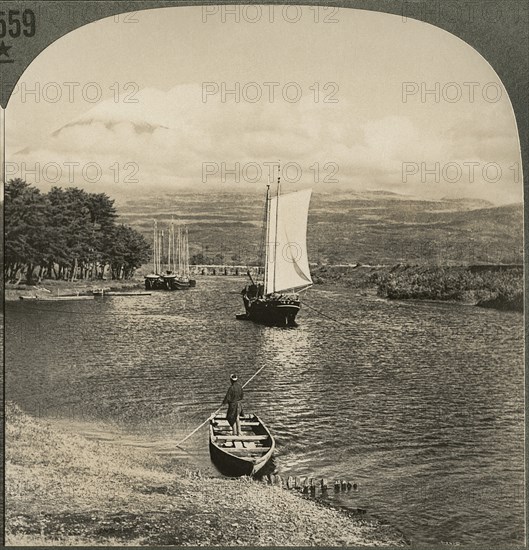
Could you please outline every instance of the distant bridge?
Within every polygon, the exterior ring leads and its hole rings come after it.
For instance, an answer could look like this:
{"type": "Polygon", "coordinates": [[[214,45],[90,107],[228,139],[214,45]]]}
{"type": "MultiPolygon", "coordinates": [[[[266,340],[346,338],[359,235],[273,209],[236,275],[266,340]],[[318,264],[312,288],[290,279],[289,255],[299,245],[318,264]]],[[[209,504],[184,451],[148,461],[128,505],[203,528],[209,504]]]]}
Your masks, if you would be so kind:
{"type": "Polygon", "coordinates": [[[245,276],[249,272],[253,277],[259,273],[262,273],[262,268],[258,268],[257,266],[235,265],[214,265],[198,264],[196,265],[190,265],[190,272],[194,275],[218,275],[241,276],[245,276]]]}

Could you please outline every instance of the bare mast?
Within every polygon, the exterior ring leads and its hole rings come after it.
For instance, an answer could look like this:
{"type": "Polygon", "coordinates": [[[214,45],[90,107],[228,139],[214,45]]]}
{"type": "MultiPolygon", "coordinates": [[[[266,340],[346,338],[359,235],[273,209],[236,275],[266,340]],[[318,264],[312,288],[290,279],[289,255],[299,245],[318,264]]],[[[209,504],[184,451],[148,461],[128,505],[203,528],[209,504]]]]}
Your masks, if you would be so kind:
{"type": "Polygon", "coordinates": [[[269,232],[270,202],[270,185],[267,185],[266,199],[265,206],[265,240],[264,247],[265,251],[264,272],[264,277],[263,294],[266,295],[268,294],[267,281],[268,283],[269,257],[269,232]]]}
{"type": "Polygon", "coordinates": [[[178,242],[177,246],[178,250],[178,273],[179,277],[182,277],[182,233],[180,225],[178,228],[178,242]]]}
{"type": "Polygon", "coordinates": [[[168,266],[168,270],[172,272],[172,266],[171,262],[172,258],[172,253],[171,255],[172,249],[173,229],[173,223],[171,220],[171,224],[169,228],[168,239],[168,262],[167,260],[168,266]]]}
{"type": "Polygon", "coordinates": [[[279,200],[280,192],[280,163],[278,169],[277,188],[276,205],[275,228],[275,241],[273,244],[274,248],[273,259],[274,263],[273,280],[273,290],[275,293],[276,285],[276,280],[277,250],[278,238],[277,234],[278,224],[279,200]]]}
{"type": "Polygon", "coordinates": [[[156,220],[152,220],[154,221],[153,228],[153,273],[157,275],[157,242],[156,244],[157,236],[157,224],[156,220]]]}
{"type": "Polygon", "coordinates": [[[186,271],[185,275],[187,279],[189,276],[189,250],[188,233],[188,229],[186,226],[185,231],[185,253],[186,271]]]}
{"type": "Polygon", "coordinates": [[[159,233],[159,237],[158,242],[159,240],[158,259],[158,273],[162,274],[162,270],[163,252],[163,239],[164,233],[162,228],[159,233]]]}

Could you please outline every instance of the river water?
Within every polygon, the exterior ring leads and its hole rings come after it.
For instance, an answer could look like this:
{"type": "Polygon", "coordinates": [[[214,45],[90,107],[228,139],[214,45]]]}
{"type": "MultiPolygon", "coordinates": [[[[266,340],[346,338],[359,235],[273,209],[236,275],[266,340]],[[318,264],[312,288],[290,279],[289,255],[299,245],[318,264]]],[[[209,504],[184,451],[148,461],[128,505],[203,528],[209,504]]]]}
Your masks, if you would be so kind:
{"type": "Polygon", "coordinates": [[[307,306],[301,310],[298,328],[272,328],[234,319],[243,309],[239,293],[243,280],[230,277],[202,277],[194,290],[139,297],[116,297],[76,302],[16,302],[6,304],[6,397],[30,413],[57,419],[87,436],[150,448],[155,453],[216,474],[208,455],[207,432],[204,428],[185,443],[186,452],[176,449],[174,444],[220,405],[233,371],[244,381],[267,365],[245,390],[246,411],[259,414],[277,437],[276,468],[281,475],[350,480],[358,484],[357,490],[327,496],[337,504],[353,509],[361,508],[401,529],[413,543],[510,545],[523,543],[523,490],[524,380],[522,315],[457,304],[387,301],[365,291],[319,286],[305,294],[305,303],[339,321],[331,321],[307,306]]]}

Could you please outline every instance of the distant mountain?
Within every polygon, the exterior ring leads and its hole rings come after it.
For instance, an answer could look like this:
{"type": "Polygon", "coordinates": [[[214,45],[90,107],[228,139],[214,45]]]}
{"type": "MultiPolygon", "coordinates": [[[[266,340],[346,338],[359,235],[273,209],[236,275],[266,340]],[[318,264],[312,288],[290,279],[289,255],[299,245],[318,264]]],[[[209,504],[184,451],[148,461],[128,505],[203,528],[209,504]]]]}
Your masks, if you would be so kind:
{"type": "MultiPolygon", "coordinates": [[[[411,263],[471,264],[485,262],[521,263],[522,259],[523,227],[523,206],[518,204],[495,207],[486,201],[467,199],[422,200],[383,191],[334,195],[314,193],[311,203],[308,227],[309,261],[338,264],[356,263],[375,264],[411,263]]],[[[118,211],[123,222],[134,226],[150,238],[153,218],[164,224],[174,216],[175,222],[188,224],[190,232],[191,254],[202,253],[229,262],[247,263],[256,260],[261,234],[264,202],[262,194],[250,193],[167,193],[163,195],[130,199],[118,203],[118,211]]]]}
{"type": "Polygon", "coordinates": [[[89,118],[91,119],[82,119],[67,124],[50,134],[54,137],[58,137],[62,131],[68,128],[72,128],[84,126],[94,126],[99,125],[104,126],[107,130],[111,130],[120,125],[130,126],[138,134],[142,134],[146,133],[151,134],[158,129],[163,129],[168,130],[168,127],[160,124],[153,124],[145,121],[135,122],[120,120],[108,120],[89,118]]]}
{"type": "MultiPolygon", "coordinates": [[[[68,130],[74,130],[83,128],[90,128],[94,129],[98,127],[107,131],[112,132],[119,129],[131,129],[136,135],[151,134],[158,130],[169,130],[168,126],[142,120],[135,121],[103,118],[79,118],[62,126],[50,134],[50,139],[58,139],[68,130]]],[[[35,147],[28,146],[15,152],[15,155],[30,155],[37,150],[35,147]]]]}

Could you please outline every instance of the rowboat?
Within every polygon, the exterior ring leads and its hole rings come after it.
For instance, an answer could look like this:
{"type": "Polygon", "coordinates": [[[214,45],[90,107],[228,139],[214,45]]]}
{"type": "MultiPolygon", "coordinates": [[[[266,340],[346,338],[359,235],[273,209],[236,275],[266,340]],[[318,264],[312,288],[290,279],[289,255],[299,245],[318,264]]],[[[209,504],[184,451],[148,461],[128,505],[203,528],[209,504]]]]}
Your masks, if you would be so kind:
{"type": "Polygon", "coordinates": [[[63,295],[61,296],[19,296],[19,300],[27,300],[48,301],[58,301],[87,300],[95,298],[93,295],[63,295]]]}
{"type": "Polygon", "coordinates": [[[142,291],[108,291],[105,296],[150,296],[152,292],[142,291]]]}
{"type": "Polygon", "coordinates": [[[152,292],[142,291],[114,291],[94,290],[93,293],[96,296],[150,296],[152,292]]]}
{"type": "Polygon", "coordinates": [[[210,420],[210,441],[209,445],[211,459],[217,467],[223,474],[234,477],[254,475],[266,465],[272,457],[275,447],[275,442],[274,438],[266,426],[257,416],[252,414],[241,416],[241,424],[242,436],[236,436],[232,434],[232,430],[225,415],[220,414],[210,420]]]}

